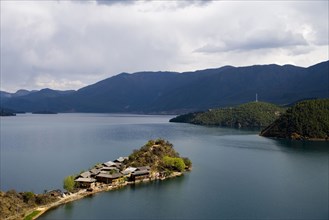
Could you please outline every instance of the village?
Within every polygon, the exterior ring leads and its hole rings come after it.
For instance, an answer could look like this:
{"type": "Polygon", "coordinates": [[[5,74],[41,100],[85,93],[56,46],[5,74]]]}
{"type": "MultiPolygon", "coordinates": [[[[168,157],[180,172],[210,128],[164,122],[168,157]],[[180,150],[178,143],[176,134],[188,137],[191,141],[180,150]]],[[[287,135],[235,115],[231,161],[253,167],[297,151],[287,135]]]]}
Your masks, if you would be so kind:
{"type": "Polygon", "coordinates": [[[124,164],[125,161],[128,160],[128,157],[120,157],[113,161],[110,161],[100,164],[95,165],[94,168],[79,174],[74,181],[76,184],[76,188],[81,189],[86,189],[89,191],[106,187],[113,187],[122,186],[127,184],[131,184],[139,182],[144,182],[159,179],[163,180],[165,177],[163,173],[155,172],[151,172],[151,168],[149,166],[133,167],[130,166],[126,168],[124,164]]]}

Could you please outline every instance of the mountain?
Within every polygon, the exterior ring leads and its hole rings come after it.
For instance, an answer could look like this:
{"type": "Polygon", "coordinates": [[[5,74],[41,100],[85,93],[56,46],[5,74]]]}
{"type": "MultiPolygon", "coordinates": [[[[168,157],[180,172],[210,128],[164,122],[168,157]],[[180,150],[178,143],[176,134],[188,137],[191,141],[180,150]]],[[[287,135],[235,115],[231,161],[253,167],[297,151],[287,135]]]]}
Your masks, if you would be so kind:
{"type": "Polygon", "coordinates": [[[122,73],[83,88],[79,90],[61,94],[56,90],[46,91],[42,90],[28,95],[6,99],[1,102],[2,106],[13,109],[27,112],[45,110],[60,112],[102,112],[151,113],[175,114],[236,105],[253,101],[257,92],[260,101],[268,102],[282,105],[291,103],[297,100],[312,98],[326,98],[328,94],[328,61],[306,68],[289,65],[280,66],[275,64],[267,65],[259,65],[244,67],[225,66],[220,68],[181,73],[173,72],[140,72],[131,74],[122,73]]]}
{"type": "Polygon", "coordinates": [[[211,109],[205,112],[189,113],[190,114],[180,115],[170,120],[170,122],[178,122],[195,124],[202,125],[221,126],[225,127],[250,128],[255,128],[266,127],[277,119],[285,110],[282,108],[272,104],[263,102],[251,102],[235,107],[231,108],[227,108],[211,109]]]}
{"type": "Polygon", "coordinates": [[[39,91],[35,91],[19,90],[15,93],[9,94],[11,93],[2,92],[0,93],[6,95],[5,97],[1,96],[1,106],[11,106],[10,109],[14,109],[17,111],[31,112],[38,111],[42,111],[58,109],[62,109],[58,102],[55,101],[55,98],[59,97],[63,97],[70,94],[75,92],[74,90],[62,91],[46,88],[39,91]]]}
{"type": "Polygon", "coordinates": [[[303,140],[314,139],[322,139],[329,140],[329,99],[322,99],[318,100],[313,100],[303,101],[296,104],[292,107],[287,110],[285,114],[281,115],[279,119],[278,119],[266,128],[261,131],[261,136],[269,137],[284,138],[303,140]]]}

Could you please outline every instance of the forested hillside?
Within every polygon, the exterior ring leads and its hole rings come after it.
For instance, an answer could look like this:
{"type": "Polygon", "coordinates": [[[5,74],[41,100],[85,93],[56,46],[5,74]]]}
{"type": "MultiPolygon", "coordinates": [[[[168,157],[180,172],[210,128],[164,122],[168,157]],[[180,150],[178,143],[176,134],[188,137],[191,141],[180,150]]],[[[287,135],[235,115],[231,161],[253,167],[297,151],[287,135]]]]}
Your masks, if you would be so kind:
{"type": "Polygon", "coordinates": [[[205,112],[190,113],[188,114],[178,116],[170,120],[170,122],[180,122],[196,124],[201,125],[207,125],[228,127],[247,128],[258,128],[267,126],[278,118],[280,114],[284,113],[284,109],[275,105],[269,103],[261,102],[253,102],[245,104],[236,107],[226,108],[212,109],[205,112]]]}
{"type": "Polygon", "coordinates": [[[261,135],[267,137],[287,138],[296,139],[329,139],[329,99],[321,99],[319,100],[313,100],[303,101],[298,103],[292,107],[287,110],[285,114],[284,114],[272,124],[266,128],[261,132],[261,135]]]}

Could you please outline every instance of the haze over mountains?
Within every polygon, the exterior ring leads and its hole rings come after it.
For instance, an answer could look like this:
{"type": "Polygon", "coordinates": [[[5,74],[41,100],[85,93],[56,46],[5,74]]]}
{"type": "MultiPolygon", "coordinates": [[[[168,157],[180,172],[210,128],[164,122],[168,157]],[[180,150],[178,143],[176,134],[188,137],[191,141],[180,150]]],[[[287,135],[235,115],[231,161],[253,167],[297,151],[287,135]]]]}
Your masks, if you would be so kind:
{"type": "Polygon", "coordinates": [[[37,91],[31,91],[21,90],[13,94],[1,91],[1,107],[21,111],[29,112],[46,110],[60,112],[100,112],[123,113],[183,113],[220,107],[237,105],[255,100],[255,94],[258,93],[258,100],[278,104],[288,104],[302,99],[315,98],[326,98],[329,94],[329,60],[306,68],[290,65],[279,66],[274,64],[268,65],[259,65],[244,67],[238,67],[226,66],[219,68],[180,73],[174,72],[140,72],[131,74],[123,73],[106,79],[75,91],[60,91],[48,89],[37,91]]]}

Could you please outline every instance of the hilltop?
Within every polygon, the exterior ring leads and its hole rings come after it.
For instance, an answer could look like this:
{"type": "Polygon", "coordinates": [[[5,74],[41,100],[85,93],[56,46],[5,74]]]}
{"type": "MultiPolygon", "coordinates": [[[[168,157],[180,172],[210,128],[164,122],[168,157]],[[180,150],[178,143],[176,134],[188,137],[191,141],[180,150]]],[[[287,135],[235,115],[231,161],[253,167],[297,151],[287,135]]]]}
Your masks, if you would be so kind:
{"type": "Polygon", "coordinates": [[[153,172],[172,172],[176,171],[181,172],[185,170],[188,170],[192,168],[192,163],[188,158],[184,157],[180,157],[178,152],[176,152],[171,143],[162,139],[155,140],[150,140],[143,146],[138,150],[134,150],[132,154],[128,156],[128,160],[124,162],[126,166],[138,167],[141,166],[149,166],[153,172]]]}
{"type": "Polygon", "coordinates": [[[195,124],[200,125],[207,125],[216,126],[244,128],[258,128],[267,126],[278,118],[280,114],[284,113],[284,109],[280,107],[273,104],[262,102],[252,102],[243,104],[236,107],[226,108],[212,109],[205,112],[190,113],[188,114],[178,116],[170,120],[170,122],[179,122],[195,124]]]}
{"type": "Polygon", "coordinates": [[[75,91],[59,91],[48,89],[37,91],[23,91],[13,94],[0,92],[1,101],[0,106],[18,111],[28,112],[43,111],[63,112],[134,113],[149,114],[153,113],[160,114],[181,114],[196,111],[203,111],[210,108],[218,108],[228,106],[234,106],[252,101],[257,92],[261,101],[284,105],[306,98],[326,98],[328,94],[328,69],[329,60],[306,68],[290,65],[257,65],[242,67],[225,66],[219,68],[200,70],[193,72],[152,72],[122,73],[98,82],[75,91]]]}
{"type": "Polygon", "coordinates": [[[296,104],[288,109],[285,114],[281,115],[279,119],[278,119],[266,128],[262,130],[260,135],[263,136],[268,137],[285,138],[302,140],[315,139],[329,140],[329,99],[321,99],[319,100],[313,100],[303,101],[296,104]]]}

